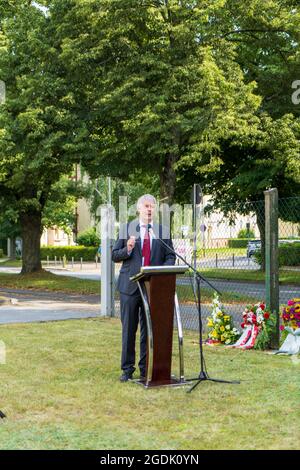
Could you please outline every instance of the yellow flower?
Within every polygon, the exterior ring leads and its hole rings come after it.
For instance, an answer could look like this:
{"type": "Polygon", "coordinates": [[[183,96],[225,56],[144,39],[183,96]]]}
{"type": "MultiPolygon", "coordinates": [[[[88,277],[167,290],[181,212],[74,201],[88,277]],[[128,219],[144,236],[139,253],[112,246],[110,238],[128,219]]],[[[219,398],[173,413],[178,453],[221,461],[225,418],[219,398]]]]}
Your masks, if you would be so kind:
{"type": "Polygon", "coordinates": [[[221,337],[221,342],[224,342],[225,338],[222,334],[221,337]]]}
{"type": "Polygon", "coordinates": [[[293,320],[292,322],[291,320],[291,325],[293,329],[297,329],[297,324],[295,320],[293,320]]]}
{"type": "Polygon", "coordinates": [[[224,326],[221,326],[220,329],[223,333],[225,330],[224,326]]]}
{"type": "Polygon", "coordinates": [[[210,319],[209,318],[207,326],[209,327],[213,327],[213,325],[214,325],[212,320],[210,319]]]}

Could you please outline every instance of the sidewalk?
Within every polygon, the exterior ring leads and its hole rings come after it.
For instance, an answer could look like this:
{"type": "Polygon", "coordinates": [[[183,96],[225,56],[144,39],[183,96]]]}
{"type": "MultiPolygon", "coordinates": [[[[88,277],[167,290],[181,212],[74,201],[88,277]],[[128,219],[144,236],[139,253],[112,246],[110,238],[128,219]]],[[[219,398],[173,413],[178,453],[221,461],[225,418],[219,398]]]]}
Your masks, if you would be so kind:
{"type": "Polygon", "coordinates": [[[65,320],[72,319],[93,318],[100,315],[100,299],[98,295],[81,296],[73,294],[69,294],[44,291],[20,290],[0,287],[0,296],[5,298],[9,301],[0,307],[0,324],[38,322],[65,320]],[[10,302],[13,298],[13,303],[10,302]]]}

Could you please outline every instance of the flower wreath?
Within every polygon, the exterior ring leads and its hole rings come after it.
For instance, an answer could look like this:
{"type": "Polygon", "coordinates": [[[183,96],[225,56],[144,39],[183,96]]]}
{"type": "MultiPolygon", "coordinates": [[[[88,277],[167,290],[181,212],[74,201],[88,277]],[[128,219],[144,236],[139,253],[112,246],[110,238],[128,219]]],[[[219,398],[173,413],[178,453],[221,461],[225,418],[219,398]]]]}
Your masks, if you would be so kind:
{"type": "Polygon", "coordinates": [[[239,339],[233,346],[233,347],[245,349],[266,349],[269,345],[272,331],[275,326],[275,317],[268,312],[264,303],[258,303],[256,304],[248,305],[243,312],[243,321],[241,324],[243,331],[242,335],[239,339]]]}

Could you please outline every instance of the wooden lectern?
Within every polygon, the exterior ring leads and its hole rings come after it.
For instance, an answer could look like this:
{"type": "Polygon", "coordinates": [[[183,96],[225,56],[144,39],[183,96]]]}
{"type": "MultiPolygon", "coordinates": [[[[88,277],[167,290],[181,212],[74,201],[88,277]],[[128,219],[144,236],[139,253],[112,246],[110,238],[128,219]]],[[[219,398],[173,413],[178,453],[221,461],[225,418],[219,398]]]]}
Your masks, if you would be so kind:
{"type": "Polygon", "coordinates": [[[145,381],[136,381],[147,387],[165,386],[176,385],[182,385],[187,383],[184,379],[183,346],[183,332],[179,307],[176,291],[176,275],[185,273],[187,269],[185,266],[148,266],[141,268],[141,271],[130,279],[137,282],[142,299],[145,311],[147,327],[147,358],[146,377],[145,381]],[[176,318],[178,331],[179,351],[179,364],[180,370],[178,379],[171,375],[172,349],[173,337],[174,311],[176,318]]]}

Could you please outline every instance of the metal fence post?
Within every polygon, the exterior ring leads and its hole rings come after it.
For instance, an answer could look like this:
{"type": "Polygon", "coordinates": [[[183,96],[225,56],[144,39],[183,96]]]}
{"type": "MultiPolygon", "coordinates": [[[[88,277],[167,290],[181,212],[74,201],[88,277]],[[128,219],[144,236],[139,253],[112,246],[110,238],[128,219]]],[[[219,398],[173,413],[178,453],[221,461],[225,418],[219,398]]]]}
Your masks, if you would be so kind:
{"type": "Polygon", "coordinates": [[[113,303],[113,274],[111,254],[112,250],[112,245],[114,221],[114,212],[112,206],[102,206],[101,209],[101,311],[100,315],[112,317],[114,312],[113,303]]]}
{"type": "Polygon", "coordinates": [[[265,275],[266,297],[266,303],[270,308],[271,312],[276,315],[276,329],[270,345],[275,348],[279,348],[279,276],[278,253],[278,190],[275,188],[264,192],[265,198],[265,256],[266,270],[265,275]]]}

